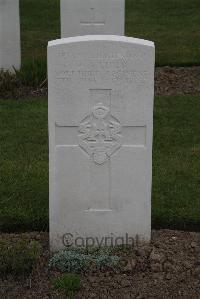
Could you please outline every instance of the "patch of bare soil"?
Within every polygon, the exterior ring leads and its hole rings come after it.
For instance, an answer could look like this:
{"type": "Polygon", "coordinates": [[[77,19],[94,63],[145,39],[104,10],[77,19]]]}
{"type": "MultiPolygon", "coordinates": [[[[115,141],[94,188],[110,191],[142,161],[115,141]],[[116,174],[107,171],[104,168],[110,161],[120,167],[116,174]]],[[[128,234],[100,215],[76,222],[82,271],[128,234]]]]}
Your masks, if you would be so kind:
{"type": "Polygon", "coordinates": [[[156,68],[155,77],[155,95],[159,96],[160,95],[185,95],[189,94],[194,95],[199,95],[200,93],[200,66],[192,67],[162,67],[156,68]]]}
{"type": "MultiPolygon", "coordinates": [[[[164,230],[152,231],[152,244],[130,249],[125,249],[115,252],[121,257],[120,268],[116,270],[112,270],[94,271],[81,274],[81,288],[74,298],[123,298],[121,299],[135,298],[139,299],[146,298],[200,298],[200,233],[164,230]]],[[[11,276],[0,280],[0,298],[18,298],[22,299],[33,298],[65,298],[52,288],[52,281],[59,273],[48,269],[48,261],[50,256],[48,248],[48,233],[29,233],[29,238],[39,240],[42,245],[43,249],[40,259],[29,277],[23,278],[15,278],[11,276]]],[[[20,238],[20,234],[15,236],[20,238]]]]}
{"type": "MultiPolygon", "coordinates": [[[[157,67],[155,71],[155,96],[180,95],[200,95],[200,66],[186,67],[171,67],[165,66],[167,67],[157,67]]],[[[47,80],[45,80],[39,88],[34,88],[22,86],[11,91],[0,91],[0,98],[10,99],[11,98],[20,99],[28,97],[32,97],[36,98],[43,96],[47,96],[48,91],[47,86],[47,80]]]]}
{"type": "MultiPolygon", "coordinates": [[[[156,68],[155,73],[155,96],[181,95],[200,95],[200,66],[188,67],[169,67],[160,67],[156,68]]],[[[33,90],[29,90],[29,95],[35,97],[45,95],[47,95],[47,86],[39,89],[33,90]]]]}
{"type": "MultiPolygon", "coordinates": [[[[160,67],[156,68],[155,73],[155,96],[181,95],[200,95],[200,66],[188,67],[169,67],[160,67]]],[[[29,95],[35,97],[42,95],[47,95],[47,87],[34,90],[29,90],[29,95]]],[[[22,93],[23,95],[23,90],[22,93]]]]}

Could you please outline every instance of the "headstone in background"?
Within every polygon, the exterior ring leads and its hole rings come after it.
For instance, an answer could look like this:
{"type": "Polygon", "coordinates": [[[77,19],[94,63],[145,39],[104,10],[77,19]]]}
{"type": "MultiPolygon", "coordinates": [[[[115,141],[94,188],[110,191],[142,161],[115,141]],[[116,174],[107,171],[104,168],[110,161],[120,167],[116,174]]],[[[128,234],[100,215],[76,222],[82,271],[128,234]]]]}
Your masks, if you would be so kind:
{"type": "Polygon", "coordinates": [[[20,29],[19,6],[19,0],[0,0],[0,69],[14,71],[14,69],[20,69],[21,63],[21,58],[20,35],[20,29]]]}
{"type": "Polygon", "coordinates": [[[101,245],[105,245],[105,237],[112,238],[114,245],[117,237],[125,237],[137,238],[141,241],[149,241],[151,233],[151,201],[152,155],[153,111],[154,85],[154,44],[148,41],[118,36],[83,36],[49,42],[48,53],[49,106],[50,190],[50,244],[53,251],[63,248],[63,236],[70,236],[70,245],[77,245],[76,240],[80,241],[89,238],[96,245],[102,241],[101,245]]]}
{"type": "Polygon", "coordinates": [[[111,35],[124,35],[125,17],[125,0],[61,0],[61,38],[67,37],[87,35],[102,35],[106,34],[111,35]]]}

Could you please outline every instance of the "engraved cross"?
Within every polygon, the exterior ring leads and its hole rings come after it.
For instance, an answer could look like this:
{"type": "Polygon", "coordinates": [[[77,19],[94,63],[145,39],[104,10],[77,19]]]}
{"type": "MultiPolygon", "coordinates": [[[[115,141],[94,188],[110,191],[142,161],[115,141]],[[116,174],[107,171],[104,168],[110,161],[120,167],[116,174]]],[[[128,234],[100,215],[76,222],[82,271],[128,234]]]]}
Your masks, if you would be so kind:
{"type": "Polygon", "coordinates": [[[90,10],[89,15],[90,15],[89,20],[87,19],[88,20],[83,20],[79,23],[83,26],[88,26],[86,27],[90,26],[92,27],[95,26],[104,26],[105,24],[105,20],[100,19],[99,21],[98,18],[96,16],[96,12],[95,12],[96,10],[94,6],[93,6],[89,8],[91,9],[90,10]]]}
{"type": "Polygon", "coordinates": [[[70,148],[80,148],[88,160],[88,165],[90,169],[90,187],[88,190],[88,201],[89,203],[85,211],[104,212],[112,211],[111,184],[112,158],[123,152],[127,148],[146,147],[146,126],[122,125],[121,120],[111,113],[111,98],[112,90],[99,89],[95,89],[90,91],[89,105],[88,113],[80,121],[79,125],[64,127],[56,126],[56,145],[63,146],[70,148]]]}

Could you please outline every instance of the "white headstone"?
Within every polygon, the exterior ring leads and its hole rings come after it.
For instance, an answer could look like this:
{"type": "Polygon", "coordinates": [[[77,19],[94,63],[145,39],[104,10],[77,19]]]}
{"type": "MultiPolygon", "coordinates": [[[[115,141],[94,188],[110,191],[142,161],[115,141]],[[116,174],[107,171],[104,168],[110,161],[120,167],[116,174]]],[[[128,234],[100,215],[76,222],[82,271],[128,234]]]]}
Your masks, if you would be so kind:
{"type": "Polygon", "coordinates": [[[61,0],[61,37],[69,37],[87,35],[96,35],[101,34],[124,35],[125,15],[125,0],[61,0]]]}
{"type": "Polygon", "coordinates": [[[19,6],[19,0],[0,0],[0,69],[14,71],[13,67],[16,69],[20,69],[21,64],[21,60],[20,37],[20,29],[19,6]]]}
{"type": "Polygon", "coordinates": [[[58,40],[50,42],[48,48],[49,107],[49,138],[50,160],[50,243],[53,251],[64,247],[63,238],[70,238],[69,245],[83,245],[89,237],[90,243],[108,245],[109,241],[114,245],[119,238],[136,238],[142,241],[149,241],[151,233],[151,195],[152,161],[153,108],[154,88],[154,44],[149,41],[117,36],[85,36],[58,40]]]}

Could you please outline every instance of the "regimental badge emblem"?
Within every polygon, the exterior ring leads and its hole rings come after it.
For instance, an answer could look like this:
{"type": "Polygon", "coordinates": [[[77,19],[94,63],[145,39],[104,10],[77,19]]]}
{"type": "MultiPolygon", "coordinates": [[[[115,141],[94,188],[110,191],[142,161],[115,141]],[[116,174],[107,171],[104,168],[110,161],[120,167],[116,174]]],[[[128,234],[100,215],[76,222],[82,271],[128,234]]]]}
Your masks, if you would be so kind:
{"type": "Polygon", "coordinates": [[[79,145],[90,157],[95,163],[100,165],[105,163],[122,145],[122,137],[121,133],[122,127],[118,119],[111,115],[109,107],[104,106],[101,102],[91,109],[91,113],[84,118],[81,122],[79,126],[79,145]]]}

